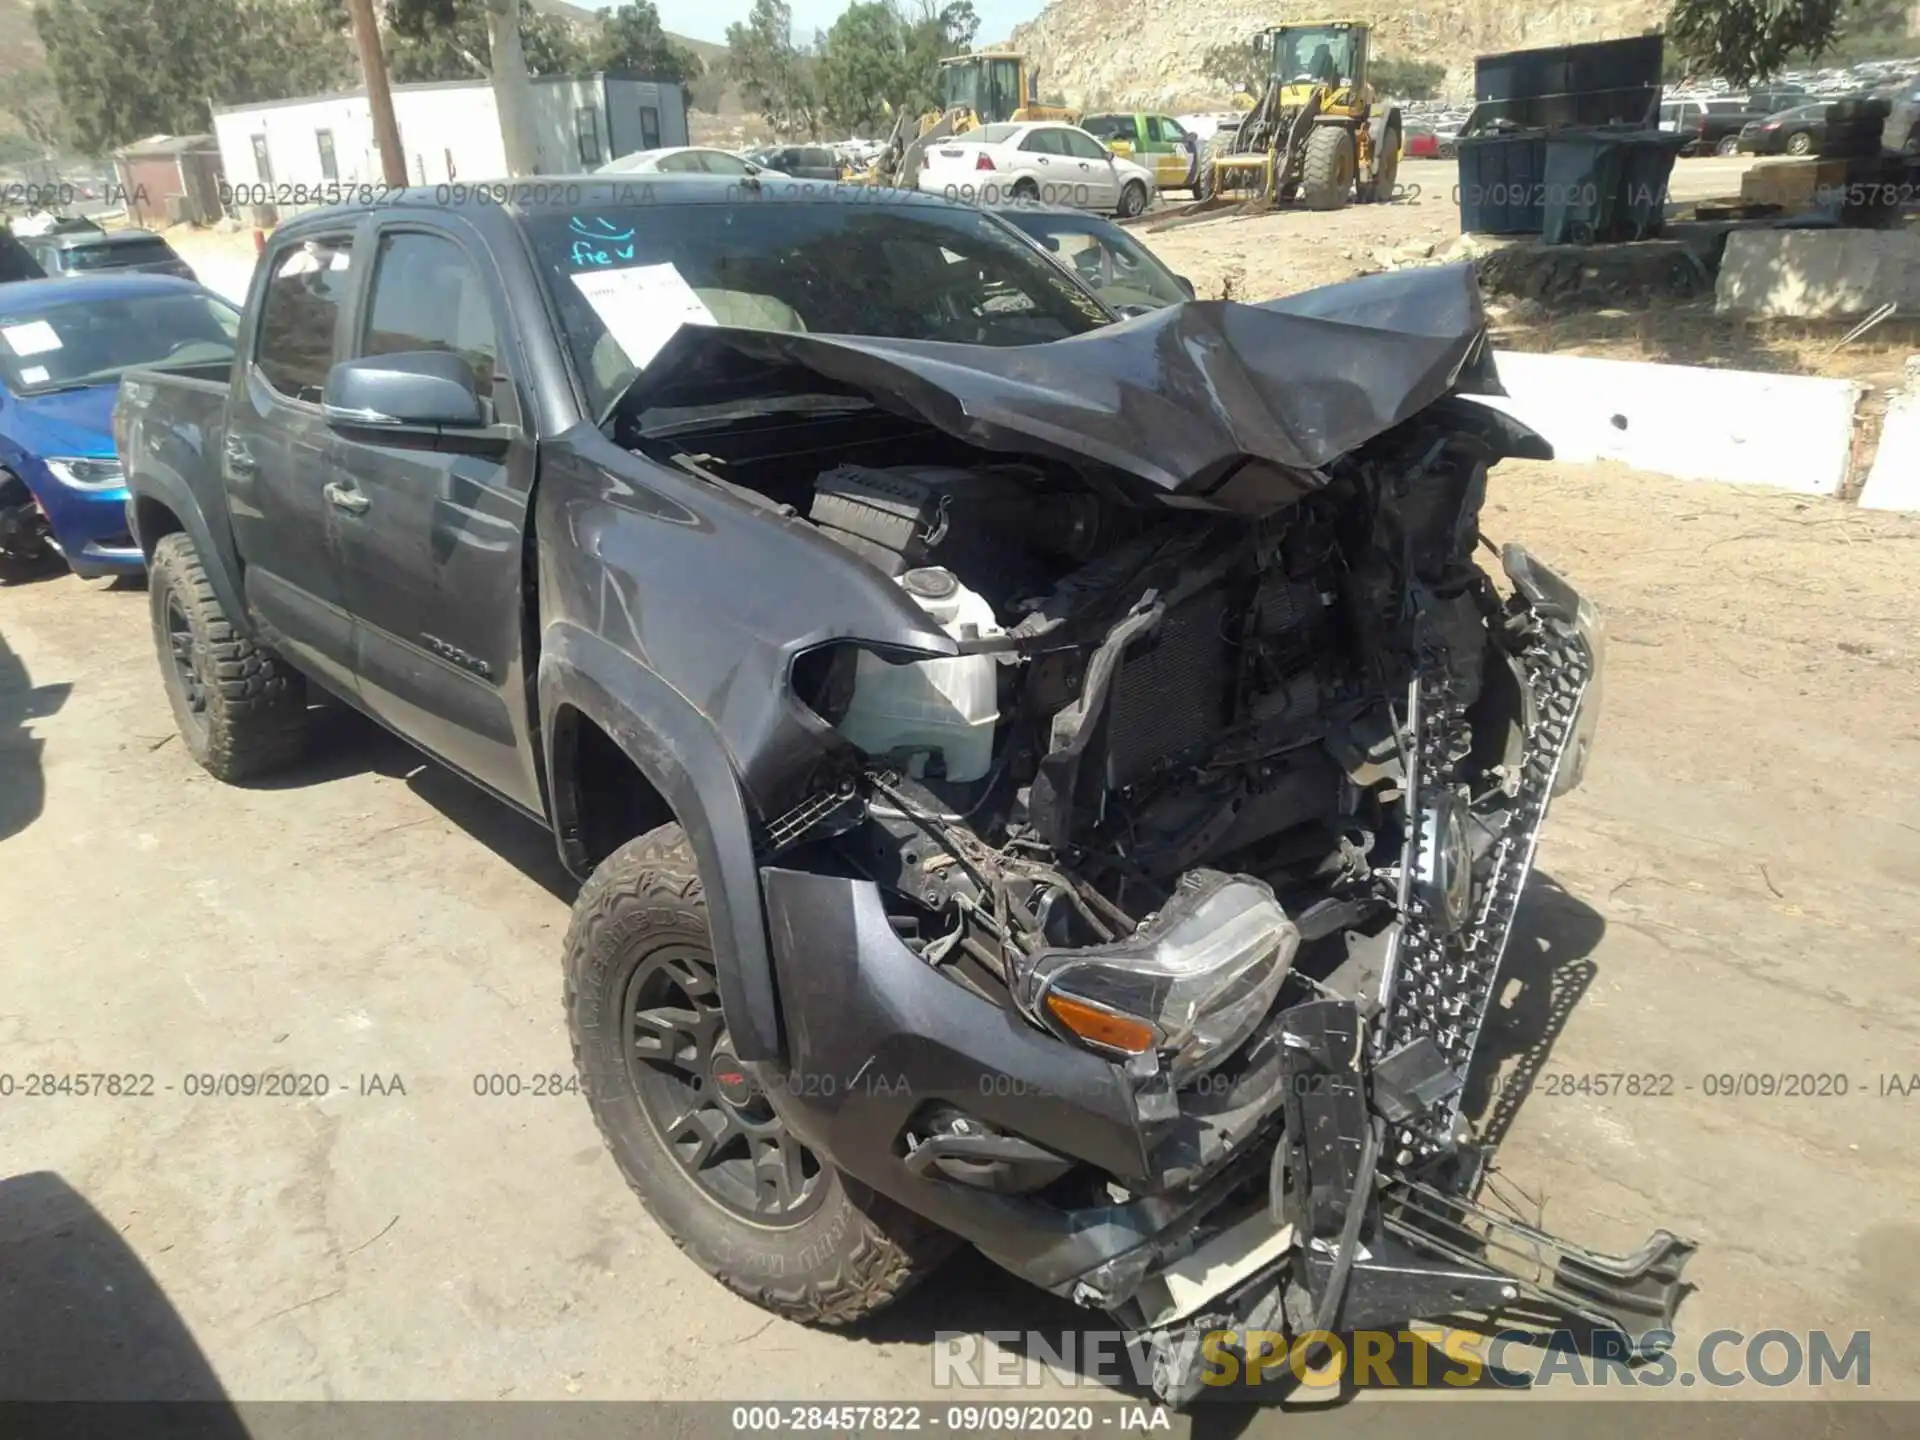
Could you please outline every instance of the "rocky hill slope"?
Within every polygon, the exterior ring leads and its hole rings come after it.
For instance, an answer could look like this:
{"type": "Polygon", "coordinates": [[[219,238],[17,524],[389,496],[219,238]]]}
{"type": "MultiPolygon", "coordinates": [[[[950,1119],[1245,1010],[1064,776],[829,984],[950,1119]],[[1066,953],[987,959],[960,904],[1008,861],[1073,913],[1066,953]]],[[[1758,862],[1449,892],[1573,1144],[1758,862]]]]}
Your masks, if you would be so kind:
{"type": "Polygon", "coordinates": [[[1207,50],[1288,21],[1329,18],[1369,19],[1375,23],[1375,54],[1405,60],[1432,60],[1448,66],[1450,91],[1469,96],[1475,55],[1633,35],[1655,28],[1665,13],[1667,0],[1538,0],[1520,7],[1498,0],[1391,0],[1373,5],[1294,3],[1272,0],[1218,0],[1202,5],[1176,0],[1054,0],[1034,21],[1015,29],[1011,42],[1039,65],[1042,91],[1081,106],[1142,105],[1165,109],[1208,108],[1225,102],[1229,90],[1203,73],[1200,63],[1207,50]]]}

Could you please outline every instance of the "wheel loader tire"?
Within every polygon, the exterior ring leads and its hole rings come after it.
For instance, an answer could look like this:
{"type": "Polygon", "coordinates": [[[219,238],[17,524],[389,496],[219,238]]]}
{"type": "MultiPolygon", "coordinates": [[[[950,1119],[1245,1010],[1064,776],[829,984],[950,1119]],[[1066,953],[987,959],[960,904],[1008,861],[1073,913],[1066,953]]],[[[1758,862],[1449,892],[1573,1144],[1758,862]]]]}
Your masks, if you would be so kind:
{"type": "Polygon", "coordinates": [[[1351,198],[1355,180],[1356,156],[1354,137],[1350,131],[1340,126],[1328,124],[1315,126],[1307,139],[1302,171],[1301,198],[1308,210],[1327,211],[1344,208],[1351,198]]]}
{"type": "Polygon", "coordinates": [[[1402,140],[1401,131],[1398,125],[1388,125],[1380,152],[1375,161],[1374,175],[1362,197],[1363,201],[1379,204],[1387,203],[1393,200],[1402,140]]]}
{"type": "Polygon", "coordinates": [[[1213,198],[1217,189],[1217,176],[1214,163],[1217,158],[1233,152],[1233,134],[1209,139],[1199,161],[1193,189],[1196,200],[1204,201],[1213,198]]]}

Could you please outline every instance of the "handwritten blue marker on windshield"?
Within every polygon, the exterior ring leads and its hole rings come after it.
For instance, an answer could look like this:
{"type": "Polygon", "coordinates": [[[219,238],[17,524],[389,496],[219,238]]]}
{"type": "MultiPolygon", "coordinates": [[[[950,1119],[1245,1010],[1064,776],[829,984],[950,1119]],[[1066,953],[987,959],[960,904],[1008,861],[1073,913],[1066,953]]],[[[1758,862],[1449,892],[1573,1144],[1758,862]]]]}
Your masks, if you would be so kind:
{"type": "Polygon", "coordinates": [[[575,266],[608,265],[614,256],[604,246],[611,244],[619,258],[631,260],[636,252],[633,242],[635,231],[630,227],[623,228],[603,217],[587,217],[575,216],[570,218],[569,227],[579,237],[572,246],[571,257],[575,266]]]}

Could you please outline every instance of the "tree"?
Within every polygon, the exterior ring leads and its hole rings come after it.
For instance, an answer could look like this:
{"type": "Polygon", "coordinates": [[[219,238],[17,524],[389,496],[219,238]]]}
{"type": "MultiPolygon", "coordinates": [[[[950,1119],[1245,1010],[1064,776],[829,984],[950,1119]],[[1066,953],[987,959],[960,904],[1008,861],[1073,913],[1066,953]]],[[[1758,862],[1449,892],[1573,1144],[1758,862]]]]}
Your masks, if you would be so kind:
{"type": "Polygon", "coordinates": [[[783,0],[756,0],[746,22],[729,24],[726,34],[729,53],[726,67],[748,102],[778,133],[818,135],[818,102],[806,58],[793,42],[791,9],[783,0]]]}
{"type": "Polygon", "coordinates": [[[1833,42],[1839,21],[1840,0],[1675,0],[1668,17],[1666,33],[1679,52],[1702,72],[1721,75],[1736,86],[1773,76],[1797,54],[1819,55],[1833,42]]]}
{"type": "MultiPolygon", "coordinates": [[[[387,34],[385,44],[391,76],[398,83],[491,77],[492,51],[486,0],[388,0],[386,11],[387,34]]],[[[518,32],[528,72],[533,75],[565,74],[589,68],[586,49],[563,18],[538,14],[527,3],[520,4],[518,32]]]]}
{"type": "Polygon", "coordinates": [[[1370,63],[1370,79],[1376,93],[1396,99],[1419,100],[1434,98],[1445,81],[1447,67],[1437,62],[1383,58],[1373,59],[1370,63]]]}
{"type": "Polygon", "coordinates": [[[634,0],[606,13],[599,30],[588,48],[590,69],[632,71],[665,81],[680,81],[684,86],[703,77],[705,67],[697,54],[668,37],[662,27],[656,4],[651,0],[634,0]]]}
{"type": "Polygon", "coordinates": [[[896,0],[867,0],[849,5],[827,33],[820,58],[820,98],[828,119],[833,126],[859,132],[886,129],[889,113],[917,113],[939,106],[938,61],[968,51],[979,25],[971,0],[951,0],[943,5],[921,0],[913,14],[906,13],[896,0]]]}
{"type": "Polygon", "coordinates": [[[1213,45],[1201,57],[1201,71],[1206,77],[1238,91],[1257,96],[1265,89],[1272,63],[1270,42],[1258,38],[1213,45]]]}
{"type": "Polygon", "coordinates": [[[94,154],[154,133],[193,134],[211,128],[209,102],[232,105],[322,91],[350,83],[355,71],[339,0],[170,0],[164,8],[146,0],[40,0],[33,15],[72,144],[94,154]]]}

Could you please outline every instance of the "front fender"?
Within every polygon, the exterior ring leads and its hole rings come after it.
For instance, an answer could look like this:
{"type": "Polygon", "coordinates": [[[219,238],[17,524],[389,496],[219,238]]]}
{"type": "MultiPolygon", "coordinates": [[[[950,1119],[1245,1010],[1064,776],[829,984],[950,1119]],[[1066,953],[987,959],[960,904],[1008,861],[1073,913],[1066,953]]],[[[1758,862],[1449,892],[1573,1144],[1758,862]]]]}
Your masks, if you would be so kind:
{"type": "MultiPolygon", "coordinates": [[[[563,705],[571,706],[602,729],[669,804],[686,833],[703,881],[722,1001],[738,1057],[753,1063],[781,1058],[778,1009],[748,815],[734,765],[714,726],[659,676],[622,651],[571,623],[555,622],[543,636],[536,685],[544,735],[555,735],[555,717],[563,705]]],[[[549,796],[564,793],[555,769],[555,747],[548,743],[544,762],[549,796]]],[[[555,816],[565,848],[565,817],[555,816]]]]}

